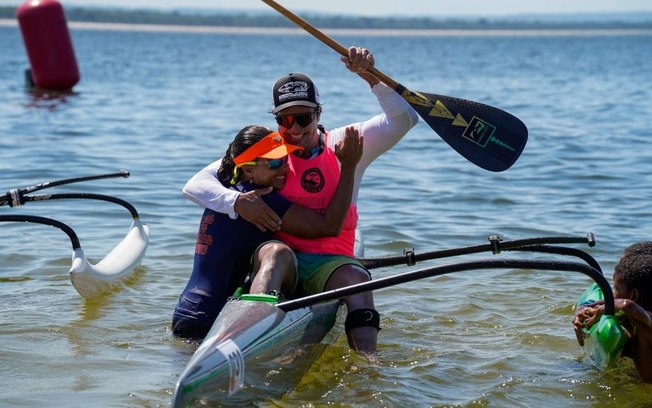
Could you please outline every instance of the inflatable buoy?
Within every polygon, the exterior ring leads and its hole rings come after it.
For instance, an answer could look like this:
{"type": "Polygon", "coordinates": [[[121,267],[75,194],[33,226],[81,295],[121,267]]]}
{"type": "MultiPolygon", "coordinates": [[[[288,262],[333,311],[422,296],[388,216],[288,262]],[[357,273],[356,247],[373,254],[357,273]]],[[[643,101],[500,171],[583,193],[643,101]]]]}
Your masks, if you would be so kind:
{"type": "MultiPolygon", "coordinates": [[[[588,329],[582,329],[586,336],[584,343],[584,348],[591,361],[598,369],[603,370],[611,366],[619,359],[626,340],[625,331],[614,316],[602,315],[599,321],[588,329]]],[[[594,284],[582,293],[578,299],[576,305],[576,309],[605,299],[601,289],[597,284],[594,284]]]]}
{"type": "Polygon", "coordinates": [[[45,89],[60,90],[69,90],[79,81],[80,76],[63,8],[56,0],[29,0],[18,7],[16,14],[29,60],[30,66],[28,73],[27,82],[34,86],[45,89]]]}

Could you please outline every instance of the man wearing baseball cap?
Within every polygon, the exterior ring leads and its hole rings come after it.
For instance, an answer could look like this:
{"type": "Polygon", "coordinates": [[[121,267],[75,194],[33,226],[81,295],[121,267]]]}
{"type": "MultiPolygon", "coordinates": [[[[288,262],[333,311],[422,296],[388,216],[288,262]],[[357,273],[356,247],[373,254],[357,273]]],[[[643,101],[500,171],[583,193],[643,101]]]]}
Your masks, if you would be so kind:
{"type": "MultiPolygon", "coordinates": [[[[246,193],[230,191],[222,186],[215,177],[219,162],[212,163],[190,179],[183,189],[184,195],[197,204],[234,217],[240,216],[263,230],[276,231],[275,237],[286,243],[296,254],[298,260],[299,279],[303,289],[302,295],[316,293],[371,280],[370,273],[354,258],[355,233],[358,216],[356,203],[360,184],[364,171],[373,160],[396,144],[418,121],[418,115],[403,98],[367,71],[374,63],[373,55],[365,48],[350,47],[348,56],[340,58],[346,67],[368,83],[382,110],[380,114],[369,119],[352,125],[363,139],[363,155],[356,169],[354,189],[350,208],[340,234],[336,237],[308,239],[298,237],[279,231],[280,219],[261,200],[260,195],[268,192],[259,190],[246,193]]],[[[291,201],[319,210],[327,207],[337,183],[341,166],[333,154],[335,144],[344,139],[346,126],[326,131],[319,123],[322,107],[317,87],[307,75],[295,72],[280,77],[272,87],[272,112],[278,125],[278,130],[288,144],[303,148],[290,155],[286,186],[279,192],[291,201]]],[[[348,310],[345,327],[349,345],[362,354],[374,358],[380,319],[374,305],[372,291],[349,296],[344,299],[348,310]]],[[[266,256],[272,258],[278,255],[269,250],[266,256]]]]}

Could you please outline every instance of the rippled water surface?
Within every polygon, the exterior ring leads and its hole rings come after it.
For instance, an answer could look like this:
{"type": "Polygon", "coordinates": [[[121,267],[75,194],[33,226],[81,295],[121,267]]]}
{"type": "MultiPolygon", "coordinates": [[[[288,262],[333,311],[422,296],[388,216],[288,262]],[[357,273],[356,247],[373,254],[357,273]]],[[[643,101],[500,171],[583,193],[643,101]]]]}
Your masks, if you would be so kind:
{"type": "MultiPolygon", "coordinates": [[[[129,169],[132,177],[73,184],[46,192],[89,192],[113,195],[131,202],[151,229],[151,243],[141,269],[125,289],[92,302],[82,300],[69,282],[70,244],[59,230],[43,226],[7,223],[0,224],[0,337],[1,405],[16,407],[59,406],[169,406],[174,383],[195,348],[171,337],[169,324],[176,299],[189,276],[200,209],[181,196],[181,187],[199,168],[221,155],[237,130],[250,123],[272,126],[269,89],[277,77],[291,71],[307,72],[317,82],[325,104],[322,121],[328,128],[373,116],[379,109],[364,83],[346,71],[332,51],[306,35],[203,34],[89,30],[71,30],[82,78],[73,95],[45,99],[26,92],[22,77],[28,62],[17,27],[0,27],[0,192],[45,181],[129,169]]],[[[368,169],[360,194],[360,222],[367,256],[399,255],[406,246],[422,251],[485,243],[490,234],[508,239],[596,233],[597,247],[583,247],[599,261],[608,277],[621,250],[634,241],[650,238],[652,104],[652,39],[651,35],[485,36],[391,37],[393,36],[335,36],[343,45],[360,44],[374,50],[379,69],[414,90],[467,98],[505,109],[526,122],[531,136],[520,160],[505,173],[491,173],[476,167],[455,153],[423,121],[368,169]]],[[[343,337],[328,347],[292,392],[280,399],[261,399],[262,406],[618,406],[652,405],[652,387],[640,383],[630,360],[605,373],[593,369],[575,340],[570,323],[574,301],[591,281],[579,273],[523,270],[479,270],[426,279],[376,291],[376,304],[382,315],[379,339],[380,366],[372,368],[350,353],[343,337]]],[[[56,218],[74,227],[88,256],[97,261],[125,235],[130,215],[113,204],[87,200],[31,203],[19,208],[0,207],[0,214],[34,214],[56,218]]],[[[411,269],[400,267],[374,270],[376,279],[411,269]]]]}

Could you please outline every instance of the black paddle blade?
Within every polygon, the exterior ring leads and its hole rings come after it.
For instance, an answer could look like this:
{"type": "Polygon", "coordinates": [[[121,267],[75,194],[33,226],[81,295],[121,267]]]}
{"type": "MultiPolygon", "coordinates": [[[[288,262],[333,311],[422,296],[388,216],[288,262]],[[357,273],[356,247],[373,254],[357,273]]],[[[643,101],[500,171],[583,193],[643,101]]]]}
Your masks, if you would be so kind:
{"type": "Polygon", "coordinates": [[[489,171],[498,172],[506,170],[514,164],[522,152],[527,142],[528,130],[524,123],[514,116],[504,111],[494,107],[476,102],[453,97],[412,91],[399,84],[396,90],[416,111],[427,124],[447,143],[461,155],[478,166],[489,171]]]}

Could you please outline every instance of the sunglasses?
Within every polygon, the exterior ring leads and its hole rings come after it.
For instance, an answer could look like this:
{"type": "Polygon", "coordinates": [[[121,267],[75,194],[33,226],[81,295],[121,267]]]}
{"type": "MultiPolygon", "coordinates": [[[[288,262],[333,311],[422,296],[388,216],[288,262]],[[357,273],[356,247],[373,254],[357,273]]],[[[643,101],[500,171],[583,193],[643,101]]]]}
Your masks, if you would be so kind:
{"type": "Polygon", "coordinates": [[[281,126],[286,128],[290,128],[296,123],[301,127],[305,127],[309,125],[314,119],[314,112],[309,112],[305,113],[291,115],[276,115],[275,117],[277,124],[281,126]]]}
{"type": "MultiPolygon", "coordinates": [[[[283,158],[267,160],[266,164],[268,168],[268,169],[273,170],[279,169],[281,167],[288,162],[288,156],[283,157],[283,158]]],[[[266,163],[260,162],[255,162],[251,161],[253,162],[248,162],[242,163],[237,167],[240,167],[246,165],[253,165],[264,164],[266,163]]]]}

